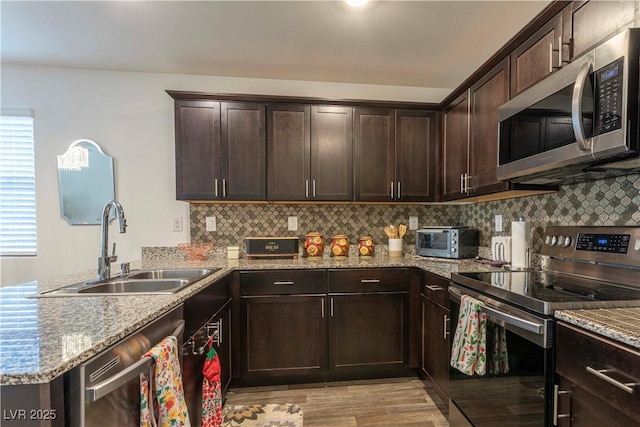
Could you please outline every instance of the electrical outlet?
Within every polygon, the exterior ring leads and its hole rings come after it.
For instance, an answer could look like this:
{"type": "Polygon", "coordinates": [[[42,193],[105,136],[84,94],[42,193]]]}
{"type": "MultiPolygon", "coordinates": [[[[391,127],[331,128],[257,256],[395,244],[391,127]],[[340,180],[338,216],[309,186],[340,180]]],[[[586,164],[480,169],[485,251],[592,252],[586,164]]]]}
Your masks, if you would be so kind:
{"type": "Polygon", "coordinates": [[[416,216],[410,216],[409,219],[409,230],[417,230],[419,226],[418,223],[418,217],[416,216]]]}
{"type": "Polygon", "coordinates": [[[503,230],[503,219],[502,215],[495,215],[495,231],[498,232],[502,232],[503,230]]]}
{"type": "Polygon", "coordinates": [[[298,221],[297,216],[289,216],[288,219],[288,231],[297,231],[298,229],[298,221]]]}
{"type": "Polygon", "coordinates": [[[206,231],[210,232],[214,232],[217,230],[216,217],[214,216],[210,216],[212,217],[206,217],[206,231]]]}
{"type": "Polygon", "coordinates": [[[175,232],[179,232],[183,231],[183,217],[181,216],[174,216],[176,217],[172,217],[172,231],[175,232]]]}

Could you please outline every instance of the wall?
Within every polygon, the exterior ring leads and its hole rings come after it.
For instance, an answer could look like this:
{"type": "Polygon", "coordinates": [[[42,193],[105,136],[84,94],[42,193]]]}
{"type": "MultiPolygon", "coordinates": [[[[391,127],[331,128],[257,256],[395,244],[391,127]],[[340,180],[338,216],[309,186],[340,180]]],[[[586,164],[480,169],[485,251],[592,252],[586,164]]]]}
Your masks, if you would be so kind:
{"type": "MultiPolygon", "coordinates": [[[[409,215],[418,215],[420,226],[431,225],[465,225],[480,229],[481,246],[489,247],[491,238],[494,234],[494,215],[502,214],[505,234],[510,235],[510,222],[521,216],[530,221],[532,233],[532,248],[535,253],[540,253],[544,228],[547,224],[578,225],[640,225],[640,179],[638,174],[562,187],[557,193],[473,204],[455,205],[400,206],[392,205],[293,205],[267,204],[252,205],[234,204],[191,204],[191,238],[195,241],[212,241],[217,246],[237,245],[243,247],[245,236],[296,235],[302,238],[308,231],[320,231],[328,239],[335,234],[347,234],[351,242],[356,242],[362,235],[371,235],[378,244],[386,244],[383,226],[390,224],[407,223],[409,215]],[[287,232],[287,218],[290,214],[298,216],[299,232],[287,232]],[[216,232],[206,232],[205,227],[205,216],[216,216],[218,228],[216,232]]],[[[409,232],[404,245],[413,245],[415,241],[413,234],[409,232]]]]}
{"type": "Polygon", "coordinates": [[[481,246],[490,246],[491,236],[495,235],[494,230],[494,215],[499,214],[503,215],[504,231],[510,235],[510,222],[522,216],[529,221],[532,232],[532,252],[540,252],[545,224],[560,225],[620,225],[640,226],[640,175],[634,174],[625,177],[613,178],[561,187],[559,192],[529,197],[461,206],[459,222],[480,229],[481,246]]]}
{"type": "Polygon", "coordinates": [[[222,93],[243,93],[357,99],[372,99],[422,102],[428,99],[442,99],[450,89],[435,89],[330,83],[161,74],[113,72],[11,65],[3,63],[1,67],[1,89],[0,104],[4,109],[33,109],[35,117],[35,144],[38,257],[11,258],[3,257],[0,261],[0,285],[7,285],[96,268],[101,236],[98,226],[70,226],[61,218],[58,198],[56,156],[63,153],[72,141],[82,138],[92,139],[102,146],[106,153],[115,158],[116,182],[116,197],[123,205],[129,226],[125,235],[117,234],[115,224],[111,225],[110,238],[117,243],[118,262],[139,259],[141,246],[170,246],[189,239],[188,203],[175,201],[173,100],[164,92],[168,89],[222,93]],[[171,232],[172,216],[184,216],[184,232],[171,232]]]}

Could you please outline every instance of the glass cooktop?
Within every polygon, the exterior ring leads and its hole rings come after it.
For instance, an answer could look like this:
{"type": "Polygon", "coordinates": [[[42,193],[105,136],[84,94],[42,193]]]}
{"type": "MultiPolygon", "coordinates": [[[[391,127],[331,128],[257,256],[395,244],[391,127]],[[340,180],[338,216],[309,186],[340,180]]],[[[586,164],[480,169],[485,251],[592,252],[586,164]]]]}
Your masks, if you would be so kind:
{"type": "Polygon", "coordinates": [[[452,280],[456,283],[490,296],[524,307],[539,313],[550,314],[559,309],[596,308],[606,308],[640,306],[640,288],[625,286],[548,271],[499,271],[492,272],[452,273],[452,280]]]}

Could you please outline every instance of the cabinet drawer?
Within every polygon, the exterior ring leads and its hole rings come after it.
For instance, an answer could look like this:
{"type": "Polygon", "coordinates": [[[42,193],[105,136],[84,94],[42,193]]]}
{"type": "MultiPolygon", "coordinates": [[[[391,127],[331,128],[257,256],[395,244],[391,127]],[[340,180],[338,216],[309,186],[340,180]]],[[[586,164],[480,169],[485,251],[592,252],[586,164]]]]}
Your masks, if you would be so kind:
{"type": "Polygon", "coordinates": [[[328,275],[328,282],[329,292],[337,293],[352,292],[358,293],[367,292],[394,291],[409,291],[410,278],[409,269],[404,268],[398,269],[380,269],[372,268],[370,269],[329,270],[328,275]]]}
{"type": "Polygon", "coordinates": [[[423,295],[444,307],[445,308],[449,308],[449,298],[448,291],[449,281],[446,279],[433,273],[422,271],[421,276],[420,291],[423,295]]]}
{"type": "Polygon", "coordinates": [[[640,389],[636,384],[640,383],[640,352],[616,342],[566,324],[559,323],[557,329],[557,355],[556,370],[558,374],[574,383],[635,420],[640,421],[640,389]],[[632,390],[632,394],[623,390],[624,384],[632,390]],[[619,382],[615,386],[611,381],[619,382]]]}
{"type": "Polygon", "coordinates": [[[325,270],[274,270],[268,271],[240,272],[240,290],[241,296],[272,295],[311,294],[326,293],[326,274],[325,270]]]}

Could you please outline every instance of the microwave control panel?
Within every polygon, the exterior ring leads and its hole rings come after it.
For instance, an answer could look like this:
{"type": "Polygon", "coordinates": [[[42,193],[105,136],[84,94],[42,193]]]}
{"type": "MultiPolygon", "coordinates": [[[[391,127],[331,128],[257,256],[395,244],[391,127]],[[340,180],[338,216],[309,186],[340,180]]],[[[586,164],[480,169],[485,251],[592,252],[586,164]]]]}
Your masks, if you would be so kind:
{"type": "Polygon", "coordinates": [[[594,135],[598,135],[613,131],[621,128],[622,123],[622,97],[623,75],[623,59],[621,58],[595,72],[596,100],[595,98],[596,111],[595,118],[597,123],[594,130],[594,135]]]}

